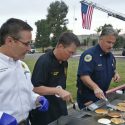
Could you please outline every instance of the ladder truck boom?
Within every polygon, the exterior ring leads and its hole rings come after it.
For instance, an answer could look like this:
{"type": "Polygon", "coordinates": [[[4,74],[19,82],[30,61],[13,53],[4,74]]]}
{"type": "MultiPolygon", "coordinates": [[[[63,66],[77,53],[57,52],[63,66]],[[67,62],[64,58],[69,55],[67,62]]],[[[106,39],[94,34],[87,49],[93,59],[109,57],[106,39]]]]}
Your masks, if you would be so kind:
{"type": "Polygon", "coordinates": [[[119,19],[125,21],[125,15],[121,13],[116,12],[112,10],[106,8],[96,3],[90,2],[92,1],[83,0],[79,2],[84,3],[85,3],[89,5],[91,5],[95,8],[102,11],[107,13],[109,17],[110,16],[111,16],[119,19]]]}

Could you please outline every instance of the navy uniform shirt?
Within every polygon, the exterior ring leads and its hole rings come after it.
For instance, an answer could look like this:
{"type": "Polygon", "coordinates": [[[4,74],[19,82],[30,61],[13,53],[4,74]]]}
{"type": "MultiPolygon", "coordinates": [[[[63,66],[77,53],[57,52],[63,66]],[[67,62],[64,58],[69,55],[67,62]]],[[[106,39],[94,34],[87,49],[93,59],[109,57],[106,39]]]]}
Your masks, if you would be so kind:
{"type": "MultiPolygon", "coordinates": [[[[64,61],[61,63],[58,61],[53,53],[53,51],[51,51],[41,56],[38,60],[34,68],[34,70],[32,76],[32,82],[35,87],[44,86],[50,87],[54,87],[61,86],[64,90],[66,87],[66,79],[68,63],[67,61],[64,61]]],[[[49,103],[49,110],[46,112],[40,112],[36,110],[31,113],[32,115],[32,120],[33,124],[31,125],[45,125],[55,120],[61,116],[63,115],[67,115],[67,113],[66,102],[59,98],[54,95],[46,95],[45,97],[48,99],[49,103]]]]}
{"type": "Polygon", "coordinates": [[[77,88],[78,86],[77,97],[78,103],[80,102],[84,103],[91,100],[92,101],[96,101],[97,99],[94,94],[93,90],[89,89],[80,79],[80,76],[85,75],[89,75],[91,78],[104,92],[107,91],[108,88],[110,84],[111,80],[115,73],[115,62],[116,62],[114,57],[111,52],[110,52],[106,54],[104,53],[99,45],[99,44],[87,50],[81,55],[78,69],[77,80],[77,88]]]}

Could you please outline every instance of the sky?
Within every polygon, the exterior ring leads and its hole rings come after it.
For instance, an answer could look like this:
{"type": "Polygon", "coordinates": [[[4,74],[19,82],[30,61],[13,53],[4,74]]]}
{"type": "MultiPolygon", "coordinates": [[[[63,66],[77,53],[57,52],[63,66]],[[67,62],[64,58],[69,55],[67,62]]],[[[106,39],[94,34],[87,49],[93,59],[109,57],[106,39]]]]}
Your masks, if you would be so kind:
{"type": "MultiPolygon", "coordinates": [[[[8,19],[13,17],[14,18],[18,18],[28,22],[33,28],[33,40],[35,37],[36,29],[35,22],[42,19],[46,19],[47,11],[47,9],[51,3],[55,1],[56,0],[1,0],[0,5],[0,26],[8,19]]],[[[95,31],[99,26],[103,26],[105,24],[112,24],[114,28],[120,29],[122,30],[121,33],[125,33],[125,21],[123,21],[113,17],[108,17],[106,13],[96,9],[94,9],[91,26],[91,28],[92,29],[88,30],[82,28],[81,8],[80,0],[62,0],[65,2],[69,9],[68,8],[68,13],[66,18],[69,20],[67,27],[71,30],[77,35],[93,34],[97,32],[95,31]],[[77,20],[74,20],[74,18],[77,18],[77,20]]],[[[113,12],[124,14],[123,16],[125,17],[125,1],[123,0],[90,0],[95,3],[96,3],[102,7],[107,9],[113,12]]]]}

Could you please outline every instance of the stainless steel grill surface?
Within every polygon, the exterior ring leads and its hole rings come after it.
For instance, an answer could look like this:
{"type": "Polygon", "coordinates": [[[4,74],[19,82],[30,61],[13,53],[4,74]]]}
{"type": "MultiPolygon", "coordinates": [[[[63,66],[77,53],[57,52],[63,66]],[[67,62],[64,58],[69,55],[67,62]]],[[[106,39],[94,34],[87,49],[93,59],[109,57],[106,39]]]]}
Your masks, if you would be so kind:
{"type": "MultiPolygon", "coordinates": [[[[96,114],[94,110],[89,110],[86,108],[81,111],[76,110],[72,109],[69,110],[69,115],[67,116],[63,116],[61,117],[57,120],[49,124],[50,125],[101,125],[98,123],[98,119],[103,118],[105,118],[112,119],[108,116],[100,115],[96,114]]],[[[125,93],[121,94],[115,93],[117,92],[113,92],[113,93],[108,94],[107,99],[108,97],[109,102],[114,105],[116,105],[120,102],[121,102],[125,101],[125,93]]],[[[110,110],[110,108],[106,106],[106,102],[104,100],[100,100],[97,102],[95,102],[95,105],[98,105],[98,107],[103,108],[110,110]]],[[[121,125],[125,125],[125,123],[123,124],[119,124],[121,125]]],[[[113,124],[111,123],[111,125],[115,125],[113,124]]]]}

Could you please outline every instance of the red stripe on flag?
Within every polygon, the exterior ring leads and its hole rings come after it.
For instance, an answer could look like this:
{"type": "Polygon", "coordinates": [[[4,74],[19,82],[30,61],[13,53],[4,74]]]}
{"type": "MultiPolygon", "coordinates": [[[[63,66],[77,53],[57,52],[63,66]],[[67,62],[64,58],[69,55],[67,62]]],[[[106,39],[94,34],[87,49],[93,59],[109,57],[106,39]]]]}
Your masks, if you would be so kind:
{"type": "Polygon", "coordinates": [[[91,27],[91,22],[92,20],[93,8],[94,10],[93,6],[88,5],[87,13],[86,14],[82,13],[82,27],[86,29],[90,29],[91,27]]]}

